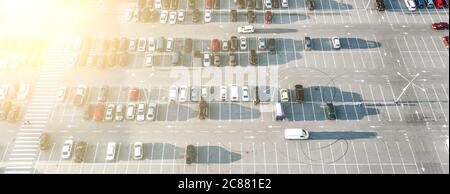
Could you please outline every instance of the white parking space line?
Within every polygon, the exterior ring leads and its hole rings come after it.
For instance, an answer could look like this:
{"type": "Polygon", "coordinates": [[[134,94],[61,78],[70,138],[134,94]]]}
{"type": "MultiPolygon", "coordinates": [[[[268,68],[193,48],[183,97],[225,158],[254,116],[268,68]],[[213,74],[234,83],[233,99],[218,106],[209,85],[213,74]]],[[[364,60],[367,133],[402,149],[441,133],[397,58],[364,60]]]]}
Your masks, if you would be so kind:
{"type": "MultiPolygon", "coordinates": [[[[368,122],[370,122],[370,116],[366,106],[363,106],[366,114],[367,115],[366,117],[368,122]]],[[[360,92],[362,100],[364,101],[365,96],[363,91],[362,88],[361,84],[359,84],[360,92]]]]}
{"type": "Polygon", "coordinates": [[[131,154],[132,147],[132,143],[129,144],[129,148],[128,155],[126,165],[125,174],[128,174],[129,162],[130,162],[131,154]]]}
{"type": "MultiPolygon", "coordinates": [[[[151,150],[152,156],[150,156],[149,167],[148,175],[149,174],[151,174],[152,170],[153,159],[154,147],[156,146],[152,145],[152,149],[151,150]]],[[[184,167],[184,171],[185,173],[185,169],[184,167]]],[[[129,145],[131,146],[131,144],[129,145]]],[[[129,148],[131,149],[131,147],[129,148]]]]}
{"type": "MultiPolygon", "coordinates": [[[[386,105],[387,105],[387,102],[382,89],[380,84],[379,86],[378,84],[380,91],[380,92],[382,95],[384,101],[386,105]]],[[[390,114],[388,108],[389,107],[385,106],[386,111],[389,121],[393,121],[392,120],[390,116],[390,114]]]]}
{"type": "Polygon", "coordinates": [[[400,148],[398,141],[395,141],[396,146],[399,152],[400,157],[404,171],[405,171],[405,175],[406,174],[408,173],[405,166],[402,154],[400,148]]]}
{"type": "MultiPolygon", "coordinates": [[[[444,59],[443,58],[440,53],[440,52],[436,52],[438,53],[439,57],[440,60],[443,68],[448,68],[448,58],[444,59]]],[[[433,42],[433,37],[430,36],[431,41],[429,42],[432,42],[436,50],[436,51],[440,51],[439,50],[435,42],[434,40],[433,42]]],[[[447,53],[448,55],[448,52],[447,53]]]]}
{"type": "Polygon", "coordinates": [[[91,167],[90,172],[90,174],[93,174],[94,167],[96,163],[96,157],[98,149],[99,143],[97,143],[96,146],[94,154],[94,156],[91,167]]]}
{"type": "MultiPolygon", "coordinates": [[[[267,174],[266,158],[266,155],[265,142],[261,143],[263,144],[263,151],[264,165],[264,173],[267,174]]],[[[231,162],[230,163],[231,165],[231,162]]]]}
{"type": "Polygon", "coordinates": [[[375,147],[378,160],[379,165],[381,170],[381,174],[384,174],[383,168],[381,164],[382,164],[379,153],[378,147],[376,142],[373,143],[375,147]]]}
{"type": "MultiPolygon", "coordinates": [[[[411,154],[413,158],[413,160],[417,170],[417,173],[420,174],[420,172],[418,167],[417,162],[415,158],[414,152],[412,148],[409,140],[407,140],[411,153],[411,154]]],[[[398,146],[398,143],[397,144],[398,146]]]]}
{"type": "Polygon", "coordinates": [[[328,145],[328,146],[330,149],[331,157],[333,162],[332,163],[334,171],[334,175],[335,174],[337,173],[336,168],[336,163],[334,157],[333,150],[332,149],[332,145],[328,145]]]}
{"type": "Polygon", "coordinates": [[[437,159],[438,157],[439,162],[442,172],[445,172],[443,165],[438,152],[436,148],[435,142],[433,140],[432,145],[433,143],[433,147],[436,153],[437,159]]]}
{"type": "MultiPolygon", "coordinates": [[[[350,91],[353,103],[356,104],[356,102],[354,98],[354,92],[351,87],[351,84],[347,84],[349,85],[349,91],[350,91]]],[[[358,112],[355,105],[351,105],[353,106],[357,121],[358,122],[360,122],[360,120],[358,112]]]]}
{"type": "Polygon", "coordinates": [[[52,146],[48,160],[45,167],[44,173],[47,173],[48,170],[49,162],[50,161],[53,154],[54,148],[56,144],[57,143],[53,143],[52,146]]]}
{"type": "MultiPolygon", "coordinates": [[[[431,102],[432,102],[431,99],[430,100],[428,93],[430,92],[425,91],[427,92],[422,92],[426,95],[428,102],[429,106],[434,118],[434,121],[438,121],[438,118],[437,118],[434,110],[433,109],[431,102]]],[[[421,87],[425,89],[425,86],[422,84],[419,85],[423,86],[421,87]]],[[[428,91],[430,90],[428,87],[428,91]]],[[[435,100],[438,101],[439,103],[439,100],[435,100]]]]}
{"type": "Polygon", "coordinates": [[[354,156],[357,168],[358,172],[359,175],[360,172],[359,165],[355,150],[354,146],[353,141],[351,143],[353,152],[353,156],[354,156]]]}
{"type": "Polygon", "coordinates": [[[322,149],[320,142],[318,142],[318,146],[320,157],[322,170],[322,174],[323,174],[327,173],[325,171],[324,164],[325,166],[323,157],[322,153],[322,151],[321,147],[322,149]]]}
{"type": "MultiPolygon", "coordinates": [[[[403,121],[402,115],[399,109],[399,106],[395,106],[397,110],[398,114],[400,118],[400,120],[398,121],[403,121]]],[[[395,97],[392,86],[390,83],[389,86],[393,99],[395,99],[395,97]]]]}
{"type": "MultiPolygon", "coordinates": [[[[345,102],[343,98],[343,94],[342,87],[341,85],[337,86],[342,89],[339,89],[339,90],[341,94],[340,96],[341,96],[342,103],[343,102],[345,102]]],[[[347,110],[345,109],[347,109],[346,106],[344,106],[344,110],[346,121],[349,122],[347,110]]]]}
{"type": "Polygon", "coordinates": [[[161,163],[160,168],[160,173],[161,175],[163,171],[164,157],[164,152],[165,144],[167,143],[163,143],[162,154],[161,160],[160,165],[161,163]]]}
{"type": "Polygon", "coordinates": [[[367,151],[366,147],[365,142],[363,142],[363,146],[366,157],[368,167],[370,175],[371,174],[372,174],[371,166],[367,151]]]}
{"type": "MultiPolygon", "coordinates": [[[[386,141],[384,141],[384,144],[387,150],[388,155],[390,164],[391,164],[392,169],[394,174],[396,174],[394,166],[392,160],[389,148],[386,141]]],[[[405,172],[406,174],[406,171],[405,172]]]]}
{"type": "Polygon", "coordinates": [[[120,142],[118,146],[117,155],[115,160],[114,169],[114,174],[117,174],[117,166],[119,162],[120,154],[120,152],[122,145],[120,142]]]}
{"type": "Polygon", "coordinates": [[[436,101],[437,101],[440,107],[440,109],[443,115],[446,122],[448,122],[448,120],[443,107],[441,103],[441,100],[439,98],[439,96],[438,96],[436,91],[434,87],[434,84],[431,84],[432,88],[434,92],[435,98],[436,96],[436,101]]]}
{"type": "MultiPolygon", "coordinates": [[[[347,154],[346,155],[347,151],[343,151],[345,150],[344,149],[342,141],[340,141],[340,145],[343,157],[342,158],[344,162],[344,165],[346,173],[347,174],[349,173],[347,168],[347,164],[346,160],[347,154]]],[[[348,151],[348,141],[347,143],[347,149],[348,151]]]]}

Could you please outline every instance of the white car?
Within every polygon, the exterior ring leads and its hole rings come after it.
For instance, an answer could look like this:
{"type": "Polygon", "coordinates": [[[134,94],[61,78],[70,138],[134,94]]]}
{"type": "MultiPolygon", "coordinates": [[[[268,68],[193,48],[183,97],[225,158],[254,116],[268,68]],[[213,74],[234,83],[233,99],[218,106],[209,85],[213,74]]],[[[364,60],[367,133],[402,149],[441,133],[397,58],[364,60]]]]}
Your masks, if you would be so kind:
{"type": "Polygon", "coordinates": [[[161,10],[160,19],[160,23],[163,24],[167,23],[168,17],[169,12],[167,10],[163,10],[162,12],[161,10]]]}
{"type": "Polygon", "coordinates": [[[204,22],[206,23],[210,23],[212,19],[212,10],[208,9],[207,8],[204,12],[204,22]]]}
{"type": "Polygon", "coordinates": [[[156,111],[157,107],[156,103],[149,103],[148,105],[146,117],[146,120],[150,121],[154,121],[156,116],[156,111]]]}
{"type": "Polygon", "coordinates": [[[74,54],[71,54],[68,58],[66,66],[68,68],[74,68],[76,64],[78,54],[76,53],[72,53],[74,54]]]}
{"type": "Polygon", "coordinates": [[[227,98],[227,87],[225,86],[221,86],[220,89],[220,97],[222,101],[225,101],[227,98]]]}
{"type": "Polygon", "coordinates": [[[280,94],[281,102],[287,102],[289,101],[288,90],[286,89],[280,89],[280,94]]]}
{"type": "Polygon", "coordinates": [[[143,143],[141,142],[136,142],[133,147],[134,149],[134,159],[137,160],[141,160],[143,157],[143,143]]]}
{"type": "Polygon", "coordinates": [[[238,33],[246,34],[250,33],[254,33],[255,29],[254,26],[248,25],[244,26],[241,26],[237,28],[238,33]]]}
{"type": "Polygon", "coordinates": [[[125,12],[125,16],[124,14],[125,21],[130,22],[132,19],[134,14],[134,10],[132,9],[127,9],[125,12]]]}
{"type": "Polygon", "coordinates": [[[190,93],[191,95],[190,100],[194,102],[198,102],[199,100],[199,91],[198,87],[194,86],[191,87],[191,91],[190,93]]]}
{"type": "Polygon", "coordinates": [[[172,38],[167,38],[166,47],[166,51],[168,52],[172,52],[174,47],[174,39],[172,38]]]}
{"type": "Polygon", "coordinates": [[[137,105],[137,109],[136,120],[139,121],[144,121],[145,119],[145,115],[146,117],[145,113],[146,109],[145,103],[140,103],[137,105]]]}
{"type": "Polygon", "coordinates": [[[184,22],[185,18],[185,11],[183,10],[179,10],[178,13],[178,21],[180,22],[184,22]]]}
{"type": "Polygon", "coordinates": [[[130,39],[129,44],[129,49],[128,47],[129,51],[136,51],[137,46],[136,46],[137,44],[137,40],[135,39],[130,39]]]}
{"type": "Polygon", "coordinates": [[[415,11],[416,9],[416,5],[414,1],[415,0],[404,0],[404,2],[409,11],[415,11]]]}
{"type": "Polygon", "coordinates": [[[250,101],[249,94],[249,90],[248,86],[242,86],[242,101],[250,101]]]}
{"type": "Polygon", "coordinates": [[[155,0],[154,5],[155,9],[161,9],[162,6],[161,1],[162,0],[155,0]]]}
{"type": "Polygon", "coordinates": [[[247,50],[247,44],[246,37],[242,36],[240,38],[240,50],[247,50]]]}
{"type": "Polygon", "coordinates": [[[146,49],[147,43],[147,39],[145,38],[139,38],[138,42],[137,51],[142,52],[144,52],[146,49]]]}
{"type": "Polygon", "coordinates": [[[332,37],[331,40],[333,49],[340,49],[341,45],[340,43],[340,39],[337,37],[332,37]]]}
{"type": "Polygon", "coordinates": [[[169,14],[169,24],[176,24],[177,18],[177,12],[175,11],[171,11],[169,14]]]}
{"type": "Polygon", "coordinates": [[[172,86],[170,89],[169,94],[169,99],[170,103],[172,103],[176,101],[177,101],[178,92],[178,88],[176,86],[172,86]]]}
{"type": "Polygon", "coordinates": [[[288,2],[288,0],[282,0],[282,3],[281,4],[282,8],[288,8],[289,7],[288,2]]]}
{"type": "Polygon", "coordinates": [[[4,100],[8,97],[9,85],[7,84],[3,84],[0,88],[0,101],[3,100],[4,100]]]}
{"type": "Polygon", "coordinates": [[[188,89],[187,86],[180,86],[179,93],[179,102],[186,102],[187,100],[188,93],[188,89]]]}
{"type": "Polygon", "coordinates": [[[135,116],[135,110],[136,104],[134,103],[129,103],[127,106],[127,112],[126,116],[127,120],[134,120],[135,116]]]}
{"type": "Polygon", "coordinates": [[[309,138],[309,132],[303,129],[298,129],[298,128],[296,129],[285,129],[284,135],[285,137],[285,139],[292,140],[305,140],[309,138]]]}
{"type": "Polygon", "coordinates": [[[150,52],[146,54],[145,61],[145,65],[143,66],[148,67],[152,67],[153,65],[153,53],[150,53],[150,52]]]}
{"type": "Polygon", "coordinates": [[[112,121],[113,119],[114,114],[115,104],[109,103],[111,104],[108,104],[106,109],[105,118],[104,120],[107,121],[112,121]]]}
{"type": "Polygon", "coordinates": [[[266,43],[265,38],[259,37],[258,40],[258,49],[261,50],[265,50],[266,48],[266,43]]]}
{"type": "Polygon", "coordinates": [[[24,100],[28,97],[29,89],[30,91],[29,84],[21,84],[19,90],[17,97],[18,100],[24,100]]]}
{"type": "Polygon", "coordinates": [[[265,5],[267,9],[271,9],[272,7],[272,0],[265,0],[265,5]]]}
{"type": "Polygon", "coordinates": [[[203,58],[203,66],[205,67],[209,67],[211,63],[211,60],[210,53],[204,53],[203,58]]]}
{"type": "Polygon", "coordinates": [[[61,158],[64,159],[69,159],[71,156],[73,144],[74,143],[73,140],[66,140],[63,145],[61,154],[61,158]]]}
{"type": "Polygon", "coordinates": [[[202,100],[206,100],[208,97],[208,87],[207,86],[203,86],[202,88],[201,86],[201,97],[204,99],[202,100]]]}
{"type": "Polygon", "coordinates": [[[146,49],[150,52],[154,52],[156,49],[156,43],[154,38],[153,37],[149,37],[151,38],[148,38],[148,49],[146,49]]]}
{"type": "Polygon", "coordinates": [[[222,43],[222,50],[224,51],[228,51],[229,49],[229,41],[227,40],[223,40],[222,43]]]}
{"type": "Polygon", "coordinates": [[[117,104],[116,108],[115,117],[115,121],[122,121],[124,119],[123,116],[123,111],[124,107],[123,104],[117,104]]]}
{"type": "Polygon", "coordinates": [[[59,102],[64,102],[67,95],[66,90],[67,92],[67,87],[65,86],[61,86],[58,90],[56,96],[56,101],[59,102]]]}
{"type": "Polygon", "coordinates": [[[107,145],[106,160],[107,161],[111,161],[115,159],[116,150],[117,144],[116,142],[109,142],[107,145]]]}

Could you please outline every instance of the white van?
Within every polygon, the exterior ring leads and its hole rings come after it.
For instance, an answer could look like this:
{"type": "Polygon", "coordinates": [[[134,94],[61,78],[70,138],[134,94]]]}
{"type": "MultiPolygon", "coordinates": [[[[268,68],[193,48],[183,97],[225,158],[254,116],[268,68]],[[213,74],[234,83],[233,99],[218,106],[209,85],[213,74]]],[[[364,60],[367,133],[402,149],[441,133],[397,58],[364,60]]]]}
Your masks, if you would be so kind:
{"type": "Polygon", "coordinates": [[[409,11],[415,11],[416,9],[416,5],[414,1],[415,0],[404,0],[405,4],[409,11]]]}
{"type": "Polygon", "coordinates": [[[281,103],[277,102],[275,105],[275,120],[277,121],[281,121],[285,118],[285,114],[282,106],[281,103]]]}
{"type": "Polygon", "coordinates": [[[134,120],[135,116],[135,114],[136,104],[134,103],[129,103],[127,106],[127,111],[126,116],[127,120],[134,120]]]}
{"type": "Polygon", "coordinates": [[[176,86],[172,86],[170,89],[169,94],[169,102],[172,103],[176,102],[177,100],[178,92],[178,88],[176,86]]]}
{"type": "Polygon", "coordinates": [[[239,97],[238,92],[238,87],[235,85],[231,85],[230,88],[230,101],[234,101],[234,102],[238,101],[239,97]]]}
{"type": "Polygon", "coordinates": [[[107,150],[106,159],[107,161],[111,161],[114,160],[116,151],[117,143],[115,142],[109,142],[107,145],[107,150]]]}
{"type": "Polygon", "coordinates": [[[222,101],[226,101],[227,97],[227,90],[226,86],[221,86],[220,89],[220,97],[222,101]]]}
{"type": "Polygon", "coordinates": [[[285,129],[284,135],[285,137],[285,139],[290,139],[305,140],[309,138],[309,134],[307,130],[297,128],[293,128],[291,129],[285,129]]]}

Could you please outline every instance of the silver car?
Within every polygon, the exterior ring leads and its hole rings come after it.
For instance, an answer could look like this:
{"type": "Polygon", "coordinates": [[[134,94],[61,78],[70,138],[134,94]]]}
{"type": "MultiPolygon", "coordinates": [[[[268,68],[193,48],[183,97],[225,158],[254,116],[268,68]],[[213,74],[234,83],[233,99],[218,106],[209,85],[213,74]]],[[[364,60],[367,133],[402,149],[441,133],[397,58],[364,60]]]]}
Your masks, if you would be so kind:
{"type": "Polygon", "coordinates": [[[105,121],[112,121],[113,119],[114,114],[115,104],[111,104],[113,103],[109,104],[108,103],[106,110],[105,117],[105,121]]]}
{"type": "Polygon", "coordinates": [[[198,87],[194,86],[191,88],[191,101],[196,102],[200,101],[199,100],[199,91],[198,87]]]}
{"type": "Polygon", "coordinates": [[[145,113],[146,109],[144,108],[146,108],[145,103],[140,103],[137,105],[137,109],[136,120],[139,121],[144,121],[146,116],[145,113]]]}
{"type": "Polygon", "coordinates": [[[124,107],[123,104],[117,104],[116,108],[115,117],[115,121],[122,121],[124,119],[123,115],[123,111],[124,107]]]}
{"type": "Polygon", "coordinates": [[[146,116],[146,120],[150,121],[154,121],[156,116],[156,110],[157,106],[156,103],[150,103],[149,102],[146,116]]]}

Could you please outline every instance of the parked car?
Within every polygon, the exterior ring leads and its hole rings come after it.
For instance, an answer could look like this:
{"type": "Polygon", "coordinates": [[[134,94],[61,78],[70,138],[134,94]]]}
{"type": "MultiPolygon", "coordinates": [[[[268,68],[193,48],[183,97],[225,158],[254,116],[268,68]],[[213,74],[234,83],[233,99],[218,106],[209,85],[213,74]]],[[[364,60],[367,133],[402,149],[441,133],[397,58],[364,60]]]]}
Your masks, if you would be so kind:
{"type": "Polygon", "coordinates": [[[188,145],[186,148],[186,164],[191,164],[195,162],[197,157],[197,152],[195,146],[191,145],[188,145]]]}
{"type": "Polygon", "coordinates": [[[74,156],[75,154],[74,162],[79,163],[83,162],[84,161],[87,145],[88,144],[84,141],[80,141],[75,144],[75,151],[74,156]]]}
{"type": "Polygon", "coordinates": [[[95,109],[93,117],[94,121],[103,121],[104,117],[105,109],[105,104],[100,102],[95,105],[95,109]]]}
{"type": "Polygon", "coordinates": [[[282,8],[288,8],[289,7],[288,0],[282,0],[281,5],[282,8]]]}
{"type": "Polygon", "coordinates": [[[283,88],[284,89],[280,89],[280,96],[281,102],[287,102],[289,101],[289,97],[288,90],[283,88]]]}
{"type": "Polygon", "coordinates": [[[135,119],[136,105],[135,103],[128,103],[127,107],[127,111],[126,116],[127,120],[133,120],[135,119]]]}
{"type": "Polygon", "coordinates": [[[79,85],[76,91],[74,99],[74,102],[73,102],[75,106],[82,106],[84,103],[88,92],[88,88],[87,85],[79,85]]]}
{"type": "Polygon", "coordinates": [[[84,110],[84,112],[83,116],[84,120],[91,120],[93,116],[95,108],[95,105],[93,104],[88,104],[84,110]]]}
{"type": "Polygon", "coordinates": [[[115,142],[109,142],[107,145],[106,157],[106,161],[111,161],[115,159],[116,151],[117,143],[115,142]]]}
{"type": "Polygon", "coordinates": [[[115,104],[111,103],[110,102],[107,106],[104,120],[107,121],[111,121],[115,118],[114,117],[115,104]]]}
{"type": "Polygon", "coordinates": [[[258,49],[261,50],[265,50],[266,48],[266,42],[265,38],[261,37],[258,37],[258,49]]]}
{"type": "Polygon", "coordinates": [[[172,86],[169,91],[169,102],[172,103],[177,101],[178,97],[178,88],[176,86],[172,86]]]}
{"type": "Polygon", "coordinates": [[[433,23],[432,24],[432,29],[439,30],[449,29],[449,24],[446,22],[435,22],[433,23]]]}
{"type": "Polygon", "coordinates": [[[220,49],[220,43],[218,39],[212,39],[211,42],[211,51],[214,52],[218,52],[220,49]]]}
{"type": "Polygon", "coordinates": [[[304,92],[303,85],[297,84],[299,85],[295,85],[296,99],[296,101],[301,103],[304,102],[304,92]]]}
{"type": "Polygon", "coordinates": [[[201,13],[198,9],[194,9],[192,15],[192,21],[193,23],[197,23],[200,22],[201,17],[201,13]]]}
{"type": "Polygon", "coordinates": [[[28,93],[29,95],[30,88],[29,84],[21,84],[19,88],[19,89],[17,97],[18,100],[24,100],[28,98],[28,93]]]}
{"type": "Polygon", "coordinates": [[[254,23],[256,20],[256,15],[254,11],[249,10],[248,12],[247,10],[247,22],[250,23],[254,23]]]}
{"type": "Polygon", "coordinates": [[[243,50],[247,50],[247,40],[245,36],[242,36],[238,39],[240,39],[240,50],[245,51],[243,50]]]}
{"type": "Polygon", "coordinates": [[[7,122],[12,123],[13,123],[17,122],[20,114],[21,106],[19,105],[14,105],[8,113],[7,120],[7,122]]]}
{"type": "Polygon", "coordinates": [[[229,56],[229,62],[230,66],[237,66],[237,59],[236,54],[232,53],[230,53],[229,56]]]}
{"type": "Polygon", "coordinates": [[[144,67],[152,67],[153,65],[153,59],[154,61],[153,53],[150,52],[146,54],[144,67]]]}
{"type": "Polygon", "coordinates": [[[220,66],[221,60],[220,59],[220,55],[218,54],[213,54],[212,59],[213,57],[213,64],[216,66],[220,66]]]}
{"type": "Polygon", "coordinates": [[[337,37],[335,36],[331,38],[332,45],[333,49],[339,49],[341,48],[340,39],[337,37]]]}
{"type": "Polygon", "coordinates": [[[136,51],[137,45],[137,40],[135,39],[131,39],[129,42],[128,50],[131,52],[136,51]]]}
{"type": "Polygon", "coordinates": [[[210,66],[211,62],[210,53],[204,53],[203,58],[203,66],[206,67],[210,66]]]}
{"type": "Polygon", "coordinates": [[[146,50],[147,46],[147,39],[145,38],[139,38],[138,42],[137,51],[142,52],[144,52],[146,50]]]}
{"type": "Polygon", "coordinates": [[[145,115],[146,108],[145,103],[139,103],[137,106],[136,121],[145,121],[146,113],[145,115]]]}
{"type": "Polygon", "coordinates": [[[167,52],[172,52],[174,48],[174,39],[172,38],[167,38],[166,49],[167,52]]]}
{"type": "Polygon", "coordinates": [[[237,22],[238,18],[238,15],[237,10],[230,10],[230,21],[233,22],[237,22]]]}
{"type": "Polygon", "coordinates": [[[415,0],[404,0],[404,2],[406,6],[409,11],[415,11],[416,9],[416,5],[414,1],[415,0]]]}
{"type": "Polygon", "coordinates": [[[252,65],[257,65],[258,63],[258,59],[257,54],[255,49],[251,49],[249,59],[249,63],[252,65]]]}
{"type": "Polygon", "coordinates": [[[229,41],[227,40],[222,40],[222,45],[221,43],[222,47],[222,51],[229,51],[229,41]]]}
{"type": "Polygon", "coordinates": [[[39,138],[39,146],[40,150],[44,151],[49,149],[50,147],[50,135],[47,133],[42,133],[39,138]]]}
{"type": "Polygon", "coordinates": [[[235,36],[231,36],[230,39],[230,44],[231,42],[230,47],[230,51],[237,51],[238,49],[238,41],[239,41],[237,37],[235,36]]]}
{"type": "Polygon", "coordinates": [[[192,48],[193,42],[191,38],[187,38],[185,39],[184,48],[184,52],[186,53],[190,53],[192,52],[192,48]]]}
{"type": "Polygon", "coordinates": [[[188,87],[186,86],[180,86],[179,91],[179,102],[185,102],[187,101],[188,93],[188,87]]]}
{"type": "Polygon", "coordinates": [[[266,9],[272,9],[272,0],[264,0],[265,2],[266,9]]]}
{"type": "Polygon", "coordinates": [[[272,21],[273,15],[271,11],[268,10],[264,12],[266,13],[264,14],[265,18],[265,23],[268,24],[272,24],[272,21]]]}
{"type": "Polygon", "coordinates": [[[64,159],[69,159],[71,157],[73,142],[74,144],[73,140],[65,140],[63,144],[61,155],[61,158],[64,159]]]}
{"type": "Polygon", "coordinates": [[[150,121],[154,121],[156,117],[156,113],[157,107],[156,103],[149,103],[148,105],[146,117],[146,120],[150,121]]]}
{"type": "Polygon", "coordinates": [[[268,41],[268,46],[269,54],[275,54],[276,52],[276,40],[274,38],[270,38],[268,41]]]}
{"type": "Polygon", "coordinates": [[[11,111],[12,104],[11,101],[5,101],[1,104],[0,105],[0,120],[6,120],[10,111],[11,111]]]}
{"type": "Polygon", "coordinates": [[[98,103],[99,102],[106,102],[108,97],[109,91],[109,86],[102,86],[99,90],[97,98],[98,103]]]}
{"type": "Polygon", "coordinates": [[[249,94],[249,90],[248,86],[242,86],[242,101],[248,102],[249,100],[250,102],[249,94]]]}
{"type": "Polygon", "coordinates": [[[220,89],[220,97],[222,101],[226,101],[227,97],[227,87],[225,86],[221,86],[220,89]]]}
{"type": "Polygon", "coordinates": [[[305,35],[304,42],[304,48],[307,52],[308,51],[312,49],[312,41],[310,37],[306,36],[305,35]]]}
{"type": "Polygon", "coordinates": [[[133,146],[134,150],[134,155],[133,155],[135,160],[139,160],[143,159],[143,143],[141,142],[136,142],[136,144],[135,142],[133,146]]]}
{"type": "Polygon", "coordinates": [[[204,12],[204,22],[206,23],[210,23],[212,19],[212,11],[210,9],[206,9],[204,12]]]}
{"type": "Polygon", "coordinates": [[[139,96],[139,89],[134,87],[130,89],[129,92],[129,101],[137,101],[139,96]]]}
{"type": "Polygon", "coordinates": [[[449,46],[449,36],[445,36],[443,38],[442,36],[442,40],[444,45],[448,50],[449,46]]]}
{"type": "Polygon", "coordinates": [[[160,23],[163,24],[167,23],[169,12],[167,10],[163,10],[162,12],[161,10],[160,19],[160,23]]]}
{"type": "Polygon", "coordinates": [[[330,120],[336,120],[336,114],[335,109],[333,103],[326,103],[324,109],[325,114],[327,119],[330,120]]]}
{"type": "Polygon", "coordinates": [[[177,13],[176,11],[172,11],[170,12],[169,13],[169,24],[176,24],[177,18],[177,13]]]}
{"type": "Polygon", "coordinates": [[[123,108],[124,110],[124,105],[122,104],[117,104],[115,113],[115,117],[114,115],[115,119],[113,120],[118,121],[122,121],[124,119],[123,114],[124,116],[123,112],[124,112],[123,108]]]}
{"type": "Polygon", "coordinates": [[[212,9],[212,0],[204,0],[204,5],[205,7],[203,8],[208,9],[212,9]]]}

